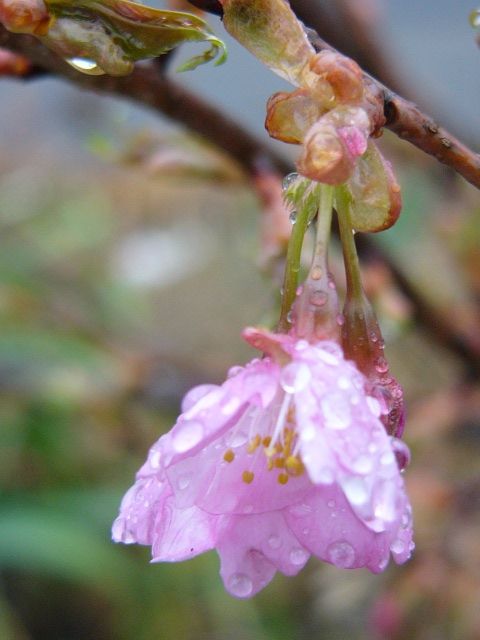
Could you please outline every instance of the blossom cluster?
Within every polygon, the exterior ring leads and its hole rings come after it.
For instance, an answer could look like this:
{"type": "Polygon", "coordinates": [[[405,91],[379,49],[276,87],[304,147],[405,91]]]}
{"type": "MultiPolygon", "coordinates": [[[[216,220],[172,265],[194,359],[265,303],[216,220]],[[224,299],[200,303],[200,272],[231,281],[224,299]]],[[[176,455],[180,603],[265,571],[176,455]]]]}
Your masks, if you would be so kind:
{"type": "Polygon", "coordinates": [[[365,567],[376,573],[385,569],[391,555],[398,564],[407,561],[412,550],[411,510],[400,471],[408,456],[406,445],[388,435],[381,421],[381,405],[365,391],[367,381],[352,361],[346,361],[338,344],[328,339],[311,344],[295,337],[250,329],[245,332],[246,339],[268,351],[270,355],[230,370],[227,380],[221,386],[205,385],[192,389],[184,398],[182,412],[174,427],[154,444],[131,489],[126,493],[113,528],[113,539],[119,542],[151,545],[153,562],[185,560],[215,547],[220,557],[220,572],[226,588],[234,597],[249,598],[267,585],[277,570],[289,576],[298,573],[312,555],[344,569],[365,567]]]}

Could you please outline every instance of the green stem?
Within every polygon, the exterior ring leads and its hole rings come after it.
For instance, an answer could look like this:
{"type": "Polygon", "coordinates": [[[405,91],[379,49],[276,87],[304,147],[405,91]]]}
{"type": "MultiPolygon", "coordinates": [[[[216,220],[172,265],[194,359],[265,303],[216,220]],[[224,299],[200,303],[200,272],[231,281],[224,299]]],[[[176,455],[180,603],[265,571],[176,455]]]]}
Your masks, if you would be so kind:
{"type": "Polygon", "coordinates": [[[350,201],[348,192],[344,186],[336,187],[336,206],[338,218],[346,275],[347,290],[346,294],[348,299],[362,300],[364,296],[359,261],[355,244],[350,212],[350,201]]]}
{"type": "MultiPolygon", "coordinates": [[[[300,207],[297,216],[288,245],[284,278],[282,302],[278,331],[285,333],[290,329],[291,323],[289,319],[289,313],[295,300],[297,291],[302,249],[304,238],[309,222],[309,207],[300,207]]],[[[317,243],[315,251],[315,255],[324,248],[325,252],[331,220],[333,197],[333,189],[327,185],[322,185],[319,209],[318,224],[321,230],[317,230],[317,243]]]]}

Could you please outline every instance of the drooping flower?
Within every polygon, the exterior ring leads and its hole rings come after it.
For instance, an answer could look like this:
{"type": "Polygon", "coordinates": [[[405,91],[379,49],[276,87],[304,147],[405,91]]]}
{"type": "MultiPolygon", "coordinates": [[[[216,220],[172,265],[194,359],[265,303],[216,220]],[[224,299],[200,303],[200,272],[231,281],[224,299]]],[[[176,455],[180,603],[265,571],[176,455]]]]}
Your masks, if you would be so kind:
{"type": "Polygon", "coordinates": [[[174,427],[154,444],[132,487],[123,498],[120,513],[113,526],[114,541],[151,545],[153,562],[184,560],[214,548],[220,556],[220,571],[226,590],[238,598],[249,598],[268,584],[277,570],[289,576],[298,573],[311,555],[342,568],[366,567],[375,573],[385,569],[391,555],[398,564],[407,561],[412,549],[411,510],[397,462],[398,442],[387,434],[381,422],[379,401],[365,393],[365,379],[352,362],[345,360],[339,344],[328,339],[311,344],[295,336],[248,329],[243,334],[252,345],[268,354],[262,359],[255,359],[244,367],[233,367],[222,386],[204,385],[192,389],[184,398],[181,414],[174,427]]]}

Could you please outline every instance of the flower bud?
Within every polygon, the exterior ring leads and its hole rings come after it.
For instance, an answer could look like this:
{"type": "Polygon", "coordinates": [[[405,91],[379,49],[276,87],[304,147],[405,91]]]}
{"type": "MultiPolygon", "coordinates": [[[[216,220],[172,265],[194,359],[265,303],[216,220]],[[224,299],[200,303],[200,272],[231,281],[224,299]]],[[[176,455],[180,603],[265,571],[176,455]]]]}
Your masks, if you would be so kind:
{"type": "Polygon", "coordinates": [[[47,32],[50,19],[49,14],[43,0],[0,0],[0,22],[4,25],[7,30],[17,33],[24,33],[42,35],[47,32]]]}
{"type": "Polygon", "coordinates": [[[358,102],[362,99],[364,91],[362,70],[357,63],[353,60],[333,51],[324,50],[312,57],[309,62],[309,70],[315,75],[309,74],[306,78],[306,82],[311,88],[313,95],[323,97],[325,93],[324,82],[329,84],[334,95],[336,102],[344,104],[358,102]]]}
{"type": "Polygon", "coordinates": [[[305,138],[302,154],[297,162],[297,166],[300,173],[316,181],[333,185],[338,185],[348,180],[354,170],[356,159],[366,151],[370,129],[370,124],[367,114],[361,107],[338,107],[321,117],[310,129],[305,138]]]}

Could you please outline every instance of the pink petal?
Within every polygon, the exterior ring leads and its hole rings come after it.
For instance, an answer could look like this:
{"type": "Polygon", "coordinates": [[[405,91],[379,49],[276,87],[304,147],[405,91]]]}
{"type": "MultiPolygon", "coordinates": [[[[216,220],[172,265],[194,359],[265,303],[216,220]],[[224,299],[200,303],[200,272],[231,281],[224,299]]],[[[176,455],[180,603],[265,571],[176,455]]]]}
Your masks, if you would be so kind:
{"type": "Polygon", "coordinates": [[[335,485],[313,488],[308,496],[299,504],[291,506],[286,512],[286,521],[302,546],[319,558],[340,568],[352,568],[367,567],[373,572],[380,572],[387,566],[390,552],[390,545],[393,540],[393,533],[376,533],[367,528],[356,516],[339,487],[335,485]]]}
{"type": "Polygon", "coordinates": [[[165,501],[162,511],[158,513],[155,525],[154,541],[152,545],[152,562],[169,561],[179,561],[188,559],[215,547],[217,529],[219,525],[220,518],[206,513],[194,506],[186,509],[177,508],[174,498],[171,497],[165,501]]]}
{"type": "Polygon", "coordinates": [[[304,567],[310,555],[298,541],[286,524],[282,513],[274,511],[269,513],[243,516],[232,516],[223,532],[217,546],[221,561],[221,575],[227,590],[236,597],[250,597],[268,584],[277,569],[288,575],[295,575],[304,567]]]}
{"type": "Polygon", "coordinates": [[[132,543],[151,545],[155,537],[154,532],[155,522],[159,513],[162,513],[164,504],[171,494],[169,484],[156,477],[139,478],[125,495],[122,501],[119,514],[112,527],[112,537],[115,542],[132,543]]]}

